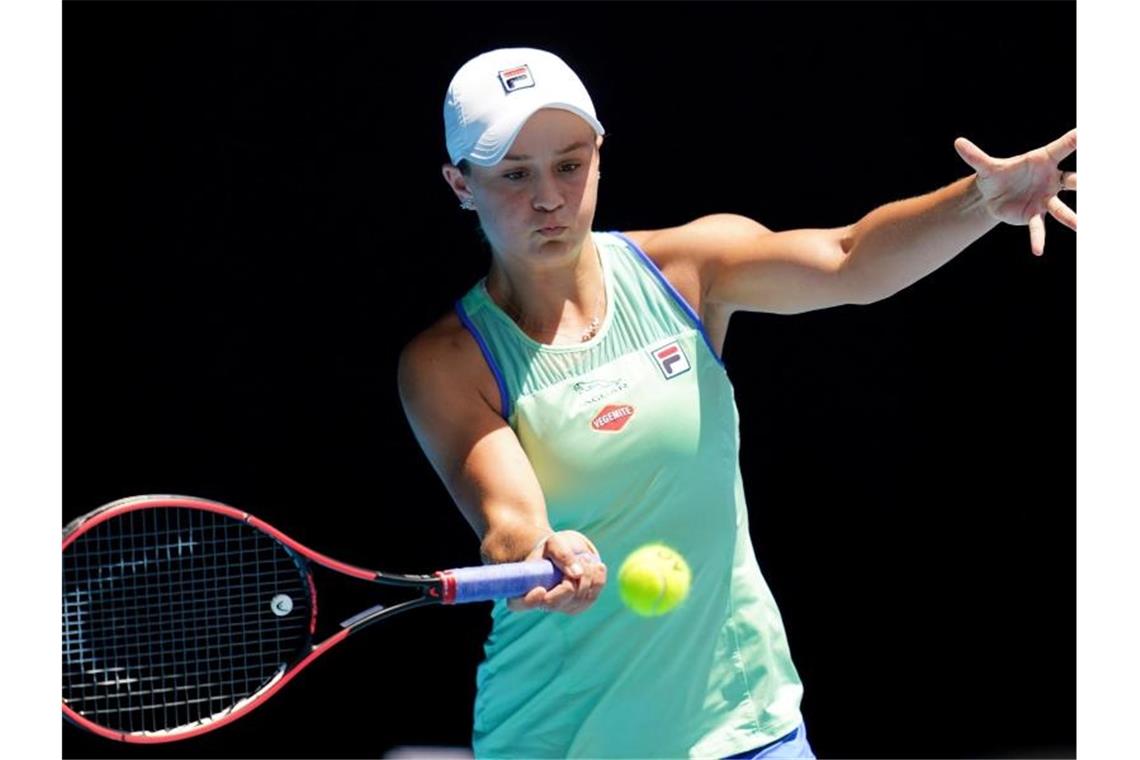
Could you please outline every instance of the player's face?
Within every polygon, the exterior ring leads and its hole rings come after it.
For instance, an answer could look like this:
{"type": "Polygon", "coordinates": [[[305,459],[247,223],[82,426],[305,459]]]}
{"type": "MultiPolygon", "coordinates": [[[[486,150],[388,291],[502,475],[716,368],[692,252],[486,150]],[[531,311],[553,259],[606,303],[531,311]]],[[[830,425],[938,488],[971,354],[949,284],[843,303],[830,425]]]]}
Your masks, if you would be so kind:
{"type": "Polygon", "coordinates": [[[528,119],[503,160],[493,167],[473,166],[468,182],[484,232],[495,251],[511,256],[559,258],[557,254],[577,251],[592,227],[597,195],[597,175],[600,140],[589,124],[573,113],[559,109],[541,109],[528,119]]]}

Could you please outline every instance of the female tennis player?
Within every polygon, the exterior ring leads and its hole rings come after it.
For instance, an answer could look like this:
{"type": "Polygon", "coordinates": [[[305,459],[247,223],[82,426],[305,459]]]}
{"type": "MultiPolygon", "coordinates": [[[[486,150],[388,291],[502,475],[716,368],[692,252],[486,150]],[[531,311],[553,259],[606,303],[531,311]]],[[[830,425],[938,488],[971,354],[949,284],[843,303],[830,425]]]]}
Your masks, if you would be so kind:
{"type": "Polygon", "coordinates": [[[619,233],[593,230],[604,131],[585,86],[563,60],[546,51],[516,47],[484,53],[463,64],[450,83],[443,108],[449,161],[441,171],[463,208],[475,211],[492,255],[488,272],[440,320],[415,337],[401,352],[398,381],[405,410],[419,443],[480,540],[486,563],[550,558],[568,577],[559,586],[495,605],[478,677],[472,741],[476,755],[491,757],[812,757],[799,707],[802,691],[779,613],[754,557],[739,466],[736,407],[721,353],[732,314],[741,310],[790,314],[885,299],[940,267],[1000,222],[1029,226],[1032,253],[1043,253],[1046,213],[1075,230],[1077,217],[1056,195],[1076,188],[1076,174],[1057,167],[1076,147],[1075,129],[1049,145],[1009,159],[992,158],[963,137],[954,146],[974,173],[930,194],[884,205],[847,227],[773,232],[754,220],[731,214],[706,216],[676,227],[619,233]],[[692,593],[678,609],[660,618],[641,618],[624,608],[607,581],[607,566],[649,541],[665,541],[687,558],[692,568],[692,593]]]}

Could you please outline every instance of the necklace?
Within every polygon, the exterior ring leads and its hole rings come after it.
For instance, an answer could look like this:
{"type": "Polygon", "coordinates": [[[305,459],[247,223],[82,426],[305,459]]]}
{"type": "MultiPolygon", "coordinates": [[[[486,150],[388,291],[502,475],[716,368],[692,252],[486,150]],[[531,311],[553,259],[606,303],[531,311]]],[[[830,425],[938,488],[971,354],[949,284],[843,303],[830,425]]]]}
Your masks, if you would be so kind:
{"type": "MultiPolygon", "coordinates": [[[[605,299],[604,281],[599,291],[598,298],[593,317],[580,338],[580,342],[587,342],[595,336],[600,328],[605,299]]],[[[515,307],[511,302],[507,301],[503,308],[504,312],[521,328],[523,327],[521,311],[515,307]]],[[[555,331],[554,338],[564,334],[564,331],[555,331]]]]}
{"type": "Polygon", "coordinates": [[[594,316],[591,321],[587,329],[582,335],[581,342],[587,342],[596,335],[600,325],[600,316],[594,316]]]}

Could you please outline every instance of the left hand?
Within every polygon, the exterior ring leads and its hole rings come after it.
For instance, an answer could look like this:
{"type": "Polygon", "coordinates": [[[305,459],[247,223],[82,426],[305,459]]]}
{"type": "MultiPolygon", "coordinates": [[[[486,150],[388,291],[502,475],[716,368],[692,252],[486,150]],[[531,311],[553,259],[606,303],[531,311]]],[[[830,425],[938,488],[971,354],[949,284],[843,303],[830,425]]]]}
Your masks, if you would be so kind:
{"type": "Polygon", "coordinates": [[[958,138],[953,145],[964,161],[977,171],[976,185],[982,196],[985,208],[997,220],[1018,226],[1028,224],[1032,252],[1038,256],[1043,255],[1045,236],[1044,214],[1048,213],[1061,223],[1075,231],[1077,220],[1075,212],[1059,199],[1058,194],[1062,190],[1077,191],[1077,175],[1075,171],[1061,171],[1058,164],[1076,150],[1076,128],[1047,145],[1012,158],[1003,159],[991,157],[964,137],[958,138]]]}

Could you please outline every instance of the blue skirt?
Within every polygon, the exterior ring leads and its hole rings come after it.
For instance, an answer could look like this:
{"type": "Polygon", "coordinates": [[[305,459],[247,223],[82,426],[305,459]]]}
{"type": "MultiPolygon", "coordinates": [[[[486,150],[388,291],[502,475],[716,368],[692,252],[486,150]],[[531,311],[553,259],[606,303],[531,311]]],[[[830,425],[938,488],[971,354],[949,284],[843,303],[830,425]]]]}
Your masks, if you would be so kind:
{"type": "Polygon", "coordinates": [[[775,741],[764,746],[733,755],[724,760],[777,760],[787,758],[808,758],[815,760],[815,756],[808,741],[805,727],[802,722],[794,731],[775,741]]]}

